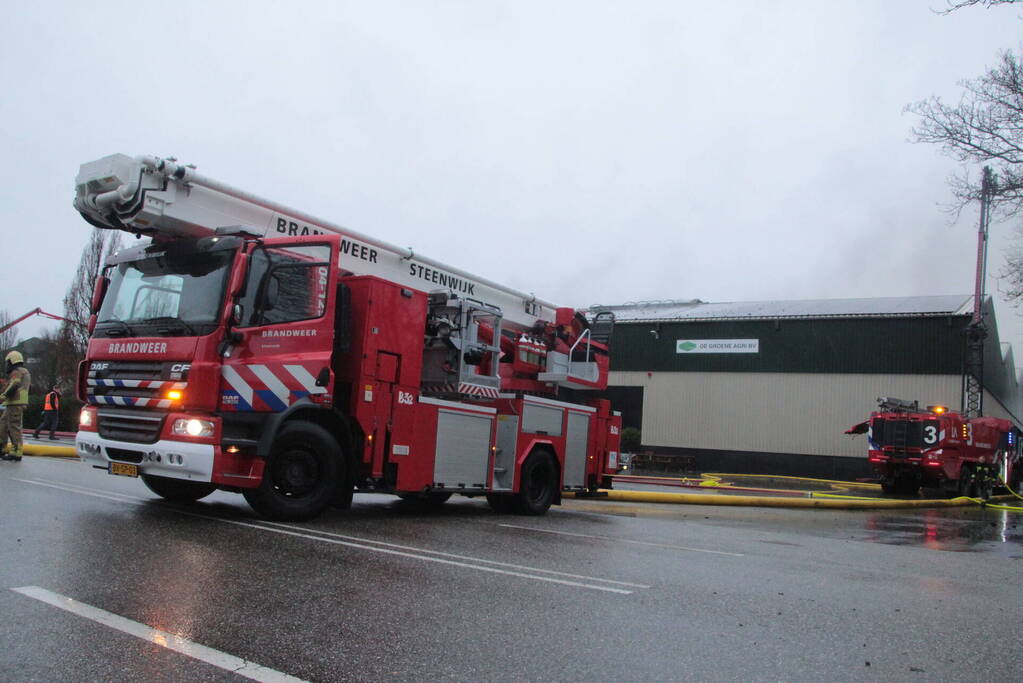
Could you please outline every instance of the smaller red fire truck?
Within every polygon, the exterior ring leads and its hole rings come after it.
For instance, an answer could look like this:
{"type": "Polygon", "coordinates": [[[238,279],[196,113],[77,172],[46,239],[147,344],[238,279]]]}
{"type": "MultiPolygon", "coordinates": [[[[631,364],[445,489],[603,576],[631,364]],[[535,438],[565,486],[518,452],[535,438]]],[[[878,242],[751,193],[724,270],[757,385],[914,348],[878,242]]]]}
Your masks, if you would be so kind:
{"type": "Polygon", "coordinates": [[[921,487],[941,489],[953,495],[988,498],[999,482],[1006,482],[1015,490],[1019,488],[1021,469],[1019,443],[1020,431],[1008,420],[992,417],[967,418],[940,405],[931,405],[921,410],[917,401],[883,397],[878,399],[879,408],[867,420],[847,430],[847,434],[867,433],[869,445],[868,460],[880,475],[883,492],[891,494],[916,494],[921,487]]]}

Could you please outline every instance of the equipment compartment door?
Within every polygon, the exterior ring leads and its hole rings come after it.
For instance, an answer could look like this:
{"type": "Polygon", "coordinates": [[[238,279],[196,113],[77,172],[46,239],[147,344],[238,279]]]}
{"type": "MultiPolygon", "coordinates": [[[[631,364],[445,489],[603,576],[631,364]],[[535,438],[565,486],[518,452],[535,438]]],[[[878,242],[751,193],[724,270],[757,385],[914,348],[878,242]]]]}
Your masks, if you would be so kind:
{"type": "Polygon", "coordinates": [[[494,417],[490,415],[475,414],[441,409],[438,415],[437,441],[435,461],[434,483],[445,488],[486,488],[491,449],[494,417]]]}
{"type": "Polygon", "coordinates": [[[563,484],[564,488],[580,488],[585,486],[586,460],[589,449],[590,415],[576,412],[570,410],[568,413],[563,484]]]}
{"type": "Polygon", "coordinates": [[[496,443],[497,449],[494,460],[492,490],[497,491],[511,491],[514,484],[517,449],[519,434],[519,417],[514,415],[502,415],[498,415],[496,443]]]}

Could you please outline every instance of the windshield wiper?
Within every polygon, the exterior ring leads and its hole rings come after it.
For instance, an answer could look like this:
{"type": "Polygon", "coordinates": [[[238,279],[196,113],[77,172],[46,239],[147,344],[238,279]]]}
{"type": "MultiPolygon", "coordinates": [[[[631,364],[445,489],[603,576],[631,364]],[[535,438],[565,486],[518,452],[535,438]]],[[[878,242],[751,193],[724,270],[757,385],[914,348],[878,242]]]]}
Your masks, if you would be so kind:
{"type": "Polygon", "coordinates": [[[96,323],[99,325],[113,324],[120,325],[120,327],[108,330],[106,330],[106,335],[109,337],[122,336],[135,336],[135,334],[131,327],[123,321],[114,319],[109,319],[96,323]]]}
{"type": "Polygon", "coordinates": [[[137,322],[145,324],[154,323],[170,323],[180,325],[180,327],[190,334],[195,335],[197,334],[194,328],[183,320],[172,316],[160,316],[146,319],[137,322]]]}
{"type": "Polygon", "coordinates": [[[173,316],[163,315],[152,318],[147,318],[144,320],[139,320],[138,322],[147,324],[150,323],[158,323],[163,322],[170,323],[182,326],[180,327],[190,334],[195,334],[195,328],[190,325],[180,318],[176,318],[173,316]]]}

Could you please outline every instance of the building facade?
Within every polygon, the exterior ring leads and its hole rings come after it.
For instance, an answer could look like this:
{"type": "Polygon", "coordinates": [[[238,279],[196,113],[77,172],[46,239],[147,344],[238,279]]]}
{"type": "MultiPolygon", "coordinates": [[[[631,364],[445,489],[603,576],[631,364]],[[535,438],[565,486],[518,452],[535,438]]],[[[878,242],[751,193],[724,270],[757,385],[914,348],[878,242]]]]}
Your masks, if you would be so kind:
{"type": "MultiPolygon", "coordinates": [[[[973,298],[967,295],[943,296],[737,303],[661,302],[592,307],[591,311],[611,310],[616,316],[609,395],[626,424],[641,429],[643,448],[657,453],[687,455],[699,470],[835,477],[868,476],[866,436],[848,437],[843,431],[867,417],[881,395],[961,408],[966,329],[971,319],[973,298]]],[[[984,365],[984,413],[1023,424],[1023,402],[1010,348],[1000,343],[992,303],[988,298],[983,307],[987,330],[984,365]]]]}

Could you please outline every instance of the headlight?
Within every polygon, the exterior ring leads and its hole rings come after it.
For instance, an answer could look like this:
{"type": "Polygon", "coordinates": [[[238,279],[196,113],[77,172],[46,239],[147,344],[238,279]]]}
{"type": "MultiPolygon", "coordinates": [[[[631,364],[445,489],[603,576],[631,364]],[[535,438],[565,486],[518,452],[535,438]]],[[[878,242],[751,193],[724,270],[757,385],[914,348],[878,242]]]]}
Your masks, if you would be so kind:
{"type": "Polygon", "coordinates": [[[79,423],[81,427],[91,427],[93,423],[93,412],[88,408],[83,408],[80,413],[80,419],[79,423]]]}
{"type": "Polygon", "coordinates": [[[193,418],[176,419],[172,426],[172,433],[177,436],[198,437],[212,437],[215,432],[215,425],[213,421],[193,418]]]}

